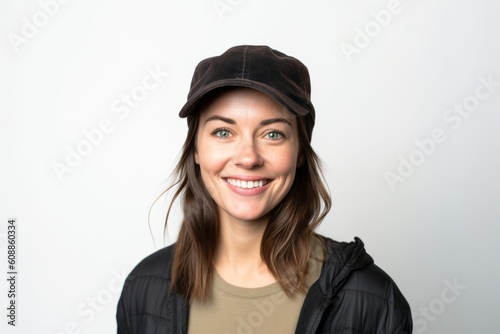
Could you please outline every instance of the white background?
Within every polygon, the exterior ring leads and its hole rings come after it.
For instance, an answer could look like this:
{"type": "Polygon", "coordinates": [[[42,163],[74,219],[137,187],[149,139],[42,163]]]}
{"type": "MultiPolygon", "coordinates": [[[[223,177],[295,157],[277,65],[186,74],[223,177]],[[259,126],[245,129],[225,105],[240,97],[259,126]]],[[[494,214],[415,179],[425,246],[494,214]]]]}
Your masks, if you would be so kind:
{"type": "MultiPolygon", "coordinates": [[[[164,245],[161,234],[167,200],[163,196],[152,209],[149,233],[148,212],[156,197],[167,185],[186,132],[186,122],[176,116],[185,100],[194,67],[203,58],[221,53],[231,46],[241,44],[266,44],[302,60],[310,69],[317,120],[312,143],[323,161],[335,205],[320,229],[323,234],[347,242],[359,235],[377,264],[392,276],[412,306],[416,333],[496,333],[499,293],[499,177],[500,36],[499,1],[401,1],[383,27],[373,15],[389,8],[389,1],[267,1],[259,0],[149,1],[74,0],[62,5],[54,0],[1,2],[0,127],[1,184],[0,189],[1,277],[7,276],[6,230],[9,217],[18,219],[18,274],[17,327],[7,326],[7,281],[1,278],[1,333],[115,333],[115,311],[124,276],[144,257],[164,245]],[[85,147],[84,131],[91,131],[107,118],[113,125],[71,169],[58,177],[53,165],[65,165],[69,150],[85,147]],[[128,114],[114,112],[123,94],[138,93],[149,68],[168,73],[128,114]],[[391,188],[384,175],[388,172],[397,174],[402,160],[411,158],[419,164],[391,188]],[[427,141],[437,129],[447,138],[427,154],[421,153],[415,141],[427,141]],[[481,78],[498,82],[484,100],[473,99],[481,78]],[[447,112],[448,108],[465,103],[480,102],[466,119],[447,112]],[[371,36],[364,46],[359,31],[367,29],[371,36]],[[349,56],[341,51],[348,44],[358,49],[349,56]],[[458,284],[460,288],[450,291],[449,285],[458,284]]],[[[175,239],[176,226],[170,227],[166,245],[175,239]]]]}

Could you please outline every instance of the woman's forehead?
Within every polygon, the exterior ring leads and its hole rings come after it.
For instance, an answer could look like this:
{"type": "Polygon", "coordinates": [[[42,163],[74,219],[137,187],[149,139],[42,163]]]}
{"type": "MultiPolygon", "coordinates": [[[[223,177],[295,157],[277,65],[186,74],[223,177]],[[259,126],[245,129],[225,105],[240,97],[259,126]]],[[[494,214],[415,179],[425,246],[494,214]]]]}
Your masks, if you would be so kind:
{"type": "Polygon", "coordinates": [[[241,119],[258,118],[267,118],[278,117],[287,119],[291,122],[297,117],[272,98],[261,92],[253,89],[242,87],[233,87],[216,93],[208,99],[199,110],[201,119],[205,119],[216,114],[221,116],[232,117],[241,119]]]}

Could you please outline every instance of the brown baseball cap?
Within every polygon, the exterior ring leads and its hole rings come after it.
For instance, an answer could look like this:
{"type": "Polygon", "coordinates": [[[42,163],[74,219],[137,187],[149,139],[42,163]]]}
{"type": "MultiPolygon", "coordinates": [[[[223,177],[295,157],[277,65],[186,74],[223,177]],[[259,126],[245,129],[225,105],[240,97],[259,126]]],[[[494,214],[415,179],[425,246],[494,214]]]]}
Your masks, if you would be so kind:
{"type": "Polygon", "coordinates": [[[296,115],[305,117],[310,140],[315,119],[315,110],[310,98],[311,92],[310,77],[307,67],[297,59],[266,46],[241,45],[233,47],[220,55],[202,60],[197,66],[194,72],[187,101],[180,111],[179,115],[182,119],[195,113],[197,103],[209,93],[218,88],[231,86],[246,87],[255,89],[267,95],[296,115]]]}

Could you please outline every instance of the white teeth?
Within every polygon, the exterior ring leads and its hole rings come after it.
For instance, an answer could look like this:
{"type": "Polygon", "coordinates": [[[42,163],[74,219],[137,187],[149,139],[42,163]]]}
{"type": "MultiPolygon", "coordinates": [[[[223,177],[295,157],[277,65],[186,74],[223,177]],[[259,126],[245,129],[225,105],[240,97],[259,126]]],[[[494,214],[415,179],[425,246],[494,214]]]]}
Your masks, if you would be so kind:
{"type": "Polygon", "coordinates": [[[267,183],[267,181],[265,180],[252,181],[248,181],[233,179],[228,178],[227,181],[232,185],[241,188],[246,189],[250,189],[254,188],[261,187],[267,183]]]}

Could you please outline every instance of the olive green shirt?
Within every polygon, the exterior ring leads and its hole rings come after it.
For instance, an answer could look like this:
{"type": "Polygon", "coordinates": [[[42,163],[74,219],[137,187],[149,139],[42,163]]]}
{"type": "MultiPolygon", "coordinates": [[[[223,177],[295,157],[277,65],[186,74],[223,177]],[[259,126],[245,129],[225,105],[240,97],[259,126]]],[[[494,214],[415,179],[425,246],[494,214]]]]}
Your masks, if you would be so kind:
{"type": "MultiPolygon", "coordinates": [[[[208,302],[204,304],[194,301],[190,306],[188,334],[294,334],[301,308],[306,294],[298,293],[292,298],[288,297],[277,281],[267,286],[256,288],[245,288],[232,285],[222,279],[215,271],[211,297],[208,302]]],[[[312,238],[315,240],[308,264],[308,272],[306,281],[307,289],[319,278],[324,258],[323,250],[317,238],[312,238]]]]}

